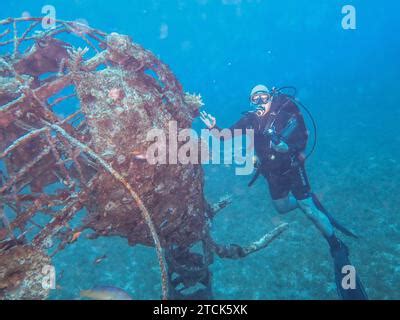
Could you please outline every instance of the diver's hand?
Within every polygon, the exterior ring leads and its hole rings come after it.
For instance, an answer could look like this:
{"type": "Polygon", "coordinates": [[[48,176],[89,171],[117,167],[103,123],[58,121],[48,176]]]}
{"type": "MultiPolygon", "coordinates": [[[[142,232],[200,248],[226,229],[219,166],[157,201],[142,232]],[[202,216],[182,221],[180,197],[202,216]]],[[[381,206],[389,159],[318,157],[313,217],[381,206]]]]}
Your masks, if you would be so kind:
{"type": "Polygon", "coordinates": [[[289,147],[279,136],[276,132],[274,128],[271,128],[264,132],[267,136],[269,136],[271,140],[271,148],[280,153],[286,153],[289,151],[289,147]]]}
{"type": "Polygon", "coordinates": [[[212,115],[205,112],[206,111],[201,111],[200,114],[200,118],[205,125],[210,129],[214,128],[216,124],[216,118],[212,116],[212,115]]]}
{"type": "Polygon", "coordinates": [[[283,153],[287,153],[289,150],[289,146],[285,142],[281,140],[278,144],[276,144],[273,142],[271,142],[271,146],[276,152],[283,153]]]}

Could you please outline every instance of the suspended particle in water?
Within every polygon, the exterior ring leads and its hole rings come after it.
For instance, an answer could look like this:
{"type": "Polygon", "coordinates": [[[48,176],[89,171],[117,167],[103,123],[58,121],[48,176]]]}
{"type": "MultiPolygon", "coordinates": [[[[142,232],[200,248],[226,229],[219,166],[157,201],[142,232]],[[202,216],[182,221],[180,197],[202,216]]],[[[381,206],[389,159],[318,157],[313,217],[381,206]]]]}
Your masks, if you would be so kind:
{"type": "Polygon", "coordinates": [[[160,34],[159,38],[162,40],[167,38],[168,37],[169,29],[168,25],[166,23],[162,23],[164,24],[161,24],[160,29],[160,34]]]}
{"type": "Polygon", "coordinates": [[[23,13],[22,11],[21,17],[26,18],[32,17],[31,16],[31,15],[29,11],[24,11],[23,13]]]}

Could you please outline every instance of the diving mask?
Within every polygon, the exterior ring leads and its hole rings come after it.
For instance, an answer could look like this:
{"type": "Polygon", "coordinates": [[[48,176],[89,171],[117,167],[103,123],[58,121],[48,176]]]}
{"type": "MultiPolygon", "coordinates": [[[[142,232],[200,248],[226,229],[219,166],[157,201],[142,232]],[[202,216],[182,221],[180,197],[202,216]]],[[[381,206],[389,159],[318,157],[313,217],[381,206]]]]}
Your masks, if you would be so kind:
{"type": "Polygon", "coordinates": [[[266,104],[271,101],[272,97],[269,93],[263,92],[258,92],[254,94],[253,94],[250,99],[252,104],[257,105],[266,104]]]}

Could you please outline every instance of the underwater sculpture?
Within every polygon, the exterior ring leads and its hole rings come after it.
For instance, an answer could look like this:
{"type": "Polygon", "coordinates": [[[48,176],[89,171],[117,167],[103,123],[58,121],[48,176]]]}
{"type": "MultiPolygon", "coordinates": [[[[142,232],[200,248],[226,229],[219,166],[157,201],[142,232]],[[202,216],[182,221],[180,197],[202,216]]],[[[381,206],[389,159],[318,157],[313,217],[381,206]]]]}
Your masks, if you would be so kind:
{"type": "Polygon", "coordinates": [[[146,140],[146,132],[154,127],[167,129],[169,120],[177,121],[179,128],[189,128],[202,104],[200,96],[184,93],[180,84],[168,67],[148,51],[133,42],[129,37],[115,33],[107,34],[80,23],[58,20],[54,29],[44,30],[39,29],[41,18],[29,18],[4,19],[0,24],[5,30],[0,32],[0,48],[4,49],[0,57],[0,160],[4,169],[0,176],[0,299],[46,299],[49,290],[41,288],[40,267],[51,263],[51,257],[71,243],[77,233],[87,229],[93,230],[87,237],[93,238],[114,235],[125,237],[132,246],[139,244],[154,246],[158,255],[162,278],[162,298],[211,298],[211,276],[208,268],[214,253],[225,258],[240,258],[265,247],[288,226],[284,223],[248,247],[218,245],[211,239],[209,230],[213,216],[231,202],[226,198],[213,205],[207,204],[203,192],[203,171],[201,165],[150,165],[142,156],[149,144],[146,140]],[[78,226],[71,227],[70,223],[79,212],[85,212],[84,218],[78,226]],[[189,294],[184,290],[200,283],[203,288],[189,294]],[[192,245],[202,243],[202,252],[191,252],[192,245]]]}

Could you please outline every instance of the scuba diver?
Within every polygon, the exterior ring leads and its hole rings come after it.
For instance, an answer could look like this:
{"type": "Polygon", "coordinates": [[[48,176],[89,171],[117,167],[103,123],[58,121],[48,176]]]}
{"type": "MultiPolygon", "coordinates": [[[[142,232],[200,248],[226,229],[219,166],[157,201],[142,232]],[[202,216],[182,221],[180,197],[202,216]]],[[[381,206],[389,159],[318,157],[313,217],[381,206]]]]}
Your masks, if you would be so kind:
{"type": "MultiPolygon", "coordinates": [[[[258,160],[255,165],[256,172],[249,185],[250,187],[261,174],[267,181],[274,208],[280,213],[286,213],[299,208],[317,227],[329,244],[331,254],[334,262],[335,278],[338,293],[341,298],[347,300],[361,300],[368,299],[363,286],[357,275],[355,281],[355,288],[344,288],[343,284],[345,275],[343,271],[343,266],[351,266],[348,247],[335,235],[334,227],[347,235],[357,238],[355,234],[338,223],[334,218],[322,205],[316,196],[311,190],[310,184],[305,170],[305,160],[309,157],[304,155],[308,138],[308,131],[300,107],[304,108],[310,116],[309,110],[292,95],[285,94],[283,90],[291,87],[270,90],[264,85],[257,85],[252,90],[250,96],[250,102],[257,109],[245,113],[241,119],[229,128],[234,135],[234,129],[241,129],[242,133],[246,129],[254,129],[254,147],[258,160]]],[[[210,130],[214,128],[221,130],[216,124],[216,118],[202,110],[200,117],[203,122],[210,130]]]]}

